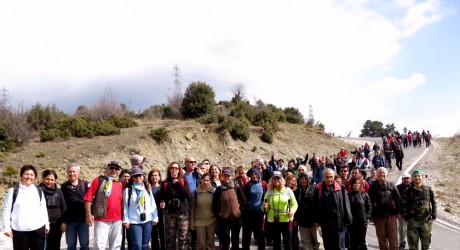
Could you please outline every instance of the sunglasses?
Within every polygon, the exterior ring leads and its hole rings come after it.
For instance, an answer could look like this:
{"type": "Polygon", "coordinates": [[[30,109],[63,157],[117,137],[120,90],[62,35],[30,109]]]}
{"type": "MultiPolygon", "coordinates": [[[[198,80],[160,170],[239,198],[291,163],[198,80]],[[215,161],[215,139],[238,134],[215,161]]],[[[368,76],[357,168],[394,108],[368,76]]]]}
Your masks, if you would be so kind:
{"type": "Polygon", "coordinates": [[[189,163],[196,163],[196,161],[186,161],[189,163]]]}
{"type": "Polygon", "coordinates": [[[177,167],[171,167],[170,169],[176,170],[180,169],[177,167]]]}
{"type": "Polygon", "coordinates": [[[118,171],[122,168],[111,166],[109,168],[110,170],[114,170],[118,171]]]}
{"type": "Polygon", "coordinates": [[[143,175],[134,175],[133,178],[138,178],[143,177],[143,175]]]}

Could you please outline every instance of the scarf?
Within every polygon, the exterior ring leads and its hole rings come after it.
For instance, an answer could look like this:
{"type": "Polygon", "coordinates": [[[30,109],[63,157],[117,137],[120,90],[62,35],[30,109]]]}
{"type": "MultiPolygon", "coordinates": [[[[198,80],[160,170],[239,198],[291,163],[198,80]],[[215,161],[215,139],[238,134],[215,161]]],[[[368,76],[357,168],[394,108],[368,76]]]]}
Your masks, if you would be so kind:
{"type": "Polygon", "coordinates": [[[56,206],[58,197],[59,196],[55,195],[56,191],[56,185],[50,188],[45,185],[43,183],[39,185],[41,188],[46,198],[47,205],[48,207],[52,207],[56,206]]]}
{"type": "Polygon", "coordinates": [[[133,183],[133,188],[136,192],[137,196],[136,201],[136,208],[140,210],[140,208],[143,208],[145,204],[145,192],[144,183],[140,184],[140,185],[134,182],[133,183]]]}
{"type": "Polygon", "coordinates": [[[221,189],[225,190],[228,189],[232,189],[234,188],[234,184],[233,181],[231,181],[228,183],[222,181],[221,184],[221,189]]]}
{"type": "Polygon", "coordinates": [[[104,189],[105,197],[108,198],[110,196],[112,189],[113,182],[119,182],[119,179],[116,177],[109,177],[111,176],[107,177],[107,182],[104,189]]]}

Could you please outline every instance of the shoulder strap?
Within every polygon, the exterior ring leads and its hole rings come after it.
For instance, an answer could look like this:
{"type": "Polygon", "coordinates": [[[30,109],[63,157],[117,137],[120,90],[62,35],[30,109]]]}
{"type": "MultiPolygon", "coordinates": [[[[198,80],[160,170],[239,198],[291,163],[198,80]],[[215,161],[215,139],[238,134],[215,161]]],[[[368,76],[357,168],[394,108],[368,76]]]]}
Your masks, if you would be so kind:
{"type": "MultiPolygon", "coordinates": [[[[13,210],[14,204],[16,200],[19,190],[19,185],[15,185],[17,186],[14,186],[13,191],[13,195],[12,199],[14,200],[12,200],[11,213],[13,210]]],[[[38,187],[36,187],[40,200],[41,203],[43,193],[42,192],[40,188],[38,187]]]]}
{"type": "Polygon", "coordinates": [[[128,191],[128,197],[127,201],[128,207],[129,208],[131,196],[132,196],[132,187],[127,187],[128,191]]]}

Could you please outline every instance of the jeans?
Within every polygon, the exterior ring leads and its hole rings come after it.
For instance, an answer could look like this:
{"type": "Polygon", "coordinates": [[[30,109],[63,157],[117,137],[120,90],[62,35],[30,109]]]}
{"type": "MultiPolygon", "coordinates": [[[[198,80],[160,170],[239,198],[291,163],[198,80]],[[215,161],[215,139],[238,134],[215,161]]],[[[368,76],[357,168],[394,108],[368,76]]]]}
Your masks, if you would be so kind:
{"type": "Polygon", "coordinates": [[[68,246],[67,250],[76,250],[77,248],[77,236],[80,243],[80,249],[83,250],[88,250],[89,248],[89,229],[88,225],[84,222],[69,222],[67,225],[67,229],[65,234],[67,246],[68,246]]]}
{"type": "Polygon", "coordinates": [[[152,225],[152,221],[149,221],[142,224],[130,224],[130,226],[128,230],[128,234],[130,235],[131,241],[131,249],[134,250],[147,250],[148,248],[151,235],[152,225]]]}

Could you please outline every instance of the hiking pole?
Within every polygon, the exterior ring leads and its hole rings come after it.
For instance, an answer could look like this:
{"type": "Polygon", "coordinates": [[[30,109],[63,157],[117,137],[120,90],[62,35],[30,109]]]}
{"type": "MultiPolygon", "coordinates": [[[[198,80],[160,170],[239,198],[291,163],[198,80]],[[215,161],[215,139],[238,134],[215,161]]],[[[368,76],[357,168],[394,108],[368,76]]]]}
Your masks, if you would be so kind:
{"type": "MultiPolygon", "coordinates": [[[[292,232],[292,221],[290,217],[289,218],[289,223],[288,221],[289,225],[288,223],[289,232],[292,232]]],[[[288,202],[288,214],[291,210],[291,199],[289,199],[288,202]]],[[[288,215],[289,217],[289,214],[288,215]]]]}
{"type": "MultiPolygon", "coordinates": [[[[163,240],[163,246],[164,244],[165,248],[167,248],[167,244],[166,240],[167,241],[166,233],[165,216],[165,208],[161,208],[162,210],[162,228],[159,229],[163,231],[163,237],[162,242],[163,240]]],[[[160,243],[160,249],[161,247],[162,243],[161,245],[160,243]]]]}
{"type": "MultiPolygon", "coordinates": [[[[264,213],[262,223],[262,232],[266,231],[265,230],[265,226],[267,214],[267,209],[264,209],[264,213]]],[[[267,199],[266,200],[265,198],[264,203],[267,203],[267,199]]]]}

